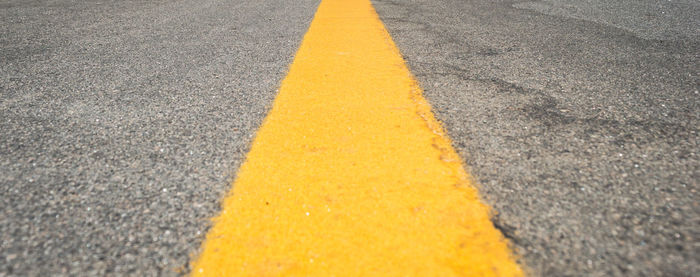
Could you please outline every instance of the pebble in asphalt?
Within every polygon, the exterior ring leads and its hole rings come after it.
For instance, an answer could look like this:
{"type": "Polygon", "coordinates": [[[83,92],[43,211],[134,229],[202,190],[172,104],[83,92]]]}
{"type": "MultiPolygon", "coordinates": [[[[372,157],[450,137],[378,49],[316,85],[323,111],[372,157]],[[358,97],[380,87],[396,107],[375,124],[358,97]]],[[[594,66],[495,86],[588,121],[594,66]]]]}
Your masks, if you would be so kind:
{"type": "Polygon", "coordinates": [[[700,39],[700,3],[696,1],[573,1],[553,0],[532,2],[477,0],[473,1],[441,0],[388,1],[375,0],[375,7],[420,83],[437,116],[444,124],[481,187],[482,197],[499,212],[494,218],[495,223],[510,239],[533,274],[547,276],[691,276],[700,272],[700,211],[698,189],[700,166],[698,130],[700,113],[700,82],[698,78],[700,39]]]}
{"type": "Polygon", "coordinates": [[[239,1],[21,1],[9,0],[0,4],[0,170],[0,276],[111,275],[166,276],[188,271],[189,255],[198,249],[210,223],[208,219],[219,211],[218,202],[227,191],[233,174],[244,157],[255,130],[262,120],[315,12],[318,1],[296,1],[292,3],[273,0],[239,1]]]}

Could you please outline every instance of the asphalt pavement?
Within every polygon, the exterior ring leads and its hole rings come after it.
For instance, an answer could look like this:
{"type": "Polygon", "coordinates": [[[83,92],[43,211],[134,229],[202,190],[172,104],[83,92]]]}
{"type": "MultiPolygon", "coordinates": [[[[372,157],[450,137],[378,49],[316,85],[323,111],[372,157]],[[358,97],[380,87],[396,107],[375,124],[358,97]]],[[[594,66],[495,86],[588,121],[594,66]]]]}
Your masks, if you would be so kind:
{"type": "Polygon", "coordinates": [[[700,2],[694,1],[489,1],[428,0],[398,1],[375,0],[374,5],[438,115],[480,186],[482,197],[498,211],[493,222],[509,237],[523,261],[535,276],[693,276],[700,272],[700,212],[698,189],[700,177],[699,137],[700,115],[700,2]]]}
{"type": "MultiPolygon", "coordinates": [[[[236,173],[316,10],[319,1],[244,0],[72,1],[7,0],[0,3],[0,276],[95,275],[169,276],[187,273],[191,256],[198,250],[223,197],[236,173]]],[[[523,264],[536,276],[691,276],[700,271],[699,140],[700,112],[700,2],[689,0],[659,1],[547,0],[541,1],[375,0],[375,7],[476,181],[483,197],[497,212],[493,223],[510,239],[523,264]]]]}
{"type": "Polygon", "coordinates": [[[189,256],[198,250],[210,224],[209,218],[217,214],[220,199],[230,188],[231,179],[246,153],[253,136],[271,103],[315,11],[318,1],[295,1],[291,3],[276,0],[236,1],[18,1],[0,2],[0,177],[0,276],[100,276],[104,275],[165,276],[188,272],[189,256]]]}

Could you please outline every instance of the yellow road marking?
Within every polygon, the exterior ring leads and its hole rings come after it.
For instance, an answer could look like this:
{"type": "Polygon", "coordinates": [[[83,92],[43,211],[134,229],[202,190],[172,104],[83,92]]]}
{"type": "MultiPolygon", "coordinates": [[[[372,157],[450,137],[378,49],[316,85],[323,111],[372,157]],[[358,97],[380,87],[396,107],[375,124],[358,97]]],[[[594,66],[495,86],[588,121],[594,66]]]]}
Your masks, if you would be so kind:
{"type": "Polygon", "coordinates": [[[368,0],[323,0],[306,35],[270,112],[260,129],[245,162],[240,169],[232,191],[223,202],[223,211],[208,234],[201,254],[192,267],[192,275],[224,276],[245,275],[261,276],[276,275],[364,276],[369,275],[415,276],[448,276],[452,275],[519,276],[523,273],[515,262],[502,236],[493,226],[488,217],[489,208],[479,201],[478,194],[440,125],[435,119],[393,42],[368,0]]]}

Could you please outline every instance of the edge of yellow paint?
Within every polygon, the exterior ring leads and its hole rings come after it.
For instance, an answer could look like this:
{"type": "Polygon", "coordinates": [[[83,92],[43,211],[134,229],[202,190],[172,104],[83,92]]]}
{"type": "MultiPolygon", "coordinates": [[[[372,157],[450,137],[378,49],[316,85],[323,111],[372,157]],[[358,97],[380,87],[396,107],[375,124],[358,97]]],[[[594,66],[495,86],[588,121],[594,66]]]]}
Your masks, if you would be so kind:
{"type": "MultiPolygon", "coordinates": [[[[490,222],[494,229],[501,235],[501,239],[505,242],[510,252],[511,259],[516,262],[525,276],[530,276],[533,271],[525,264],[521,254],[514,245],[493,222],[494,218],[498,213],[482,195],[481,190],[482,186],[471,173],[471,168],[457,152],[452,141],[443,124],[435,115],[430,104],[425,97],[419,82],[413,73],[410,66],[406,61],[399,47],[395,43],[391,37],[389,30],[384,27],[387,38],[395,46],[394,48],[398,55],[402,58],[404,65],[408,70],[409,77],[412,82],[412,99],[418,110],[419,115],[426,124],[428,128],[441,138],[446,148],[439,150],[445,154],[454,155],[452,158],[456,159],[462,167],[464,171],[463,179],[476,189],[477,195],[479,200],[487,209],[490,222]]],[[[374,15],[378,21],[383,23],[379,15],[375,11],[374,15]]]]}
{"type": "Polygon", "coordinates": [[[279,89],[286,78],[297,55],[298,51],[307,35],[308,35],[308,30],[313,21],[322,1],[323,0],[318,0],[318,4],[317,4],[313,14],[314,15],[306,25],[306,31],[299,43],[290,63],[287,66],[283,73],[284,77],[281,79],[276,87],[276,93],[271,104],[265,106],[264,118],[255,129],[255,133],[247,143],[246,146],[246,154],[237,169],[232,170],[230,176],[226,177],[226,182],[228,185],[228,189],[224,191],[218,200],[219,211],[207,220],[208,223],[205,229],[201,234],[203,237],[197,249],[189,254],[189,260],[184,266],[188,268],[175,268],[176,273],[191,275],[193,272],[194,266],[200,258],[207,240],[209,231],[214,227],[217,219],[225,208],[225,200],[233,194],[233,187],[242,167],[245,163],[249,152],[255,140],[257,139],[260,128],[265,125],[268,120],[268,116],[274,105],[277,100],[276,95],[279,94],[279,89]]]}
{"type": "MultiPolygon", "coordinates": [[[[454,145],[442,123],[435,115],[432,111],[432,106],[427,102],[419,83],[413,74],[404,58],[404,64],[409,70],[410,77],[414,83],[412,84],[414,97],[413,101],[418,108],[418,113],[425,113],[420,115],[428,127],[441,137],[448,148],[443,151],[441,148],[442,153],[454,154],[454,159],[458,160],[464,171],[465,176],[462,177],[472,186],[476,189],[477,195],[480,202],[487,208],[489,220],[494,229],[500,234],[501,240],[505,242],[509,251],[509,256],[518,265],[525,276],[531,276],[533,271],[527,266],[518,250],[514,245],[493,222],[494,218],[498,213],[484,197],[482,197],[481,190],[482,186],[471,173],[471,168],[455,150],[454,145]]],[[[400,55],[403,56],[398,48],[396,48],[400,55]]]]}

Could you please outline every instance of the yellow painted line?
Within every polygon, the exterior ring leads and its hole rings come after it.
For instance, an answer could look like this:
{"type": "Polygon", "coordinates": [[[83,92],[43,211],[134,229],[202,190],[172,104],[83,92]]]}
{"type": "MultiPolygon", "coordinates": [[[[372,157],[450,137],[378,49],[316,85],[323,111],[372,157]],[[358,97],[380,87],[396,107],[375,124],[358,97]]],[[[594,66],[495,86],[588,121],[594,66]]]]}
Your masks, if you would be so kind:
{"type": "Polygon", "coordinates": [[[192,266],[192,275],[221,276],[315,275],[320,276],[449,276],[453,275],[482,276],[518,276],[522,274],[502,236],[489,220],[489,208],[480,202],[475,188],[440,125],[435,119],[393,42],[368,0],[323,0],[319,7],[271,110],[260,129],[230,193],[224,200],[223,211],[208,234],[201,253],[192,266]]]}

